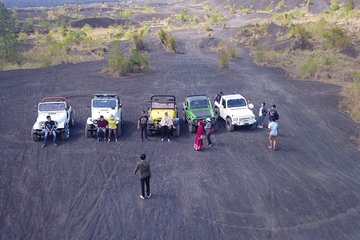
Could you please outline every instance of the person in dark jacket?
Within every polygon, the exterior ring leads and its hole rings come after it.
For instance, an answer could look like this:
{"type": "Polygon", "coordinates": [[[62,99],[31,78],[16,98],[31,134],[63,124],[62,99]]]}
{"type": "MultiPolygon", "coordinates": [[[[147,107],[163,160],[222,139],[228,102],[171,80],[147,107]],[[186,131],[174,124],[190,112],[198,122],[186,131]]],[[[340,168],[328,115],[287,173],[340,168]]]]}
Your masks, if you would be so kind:
{"type": "Polygon", "coordinates": [[[140,198],[145,199],[147,199],[151,197],[150,186],[150,182],[151,174],[150,165],[148,161],[145,161],[146,157],[146,155],[145,154],[141,154],[140,157],[141,160],[137,163],[133,173],[136,174],[139,170],[140,174],[141,189],[141,193],[140,198]],[[146,186],[146,197],[145,194],[145,184],[146,186]]]}

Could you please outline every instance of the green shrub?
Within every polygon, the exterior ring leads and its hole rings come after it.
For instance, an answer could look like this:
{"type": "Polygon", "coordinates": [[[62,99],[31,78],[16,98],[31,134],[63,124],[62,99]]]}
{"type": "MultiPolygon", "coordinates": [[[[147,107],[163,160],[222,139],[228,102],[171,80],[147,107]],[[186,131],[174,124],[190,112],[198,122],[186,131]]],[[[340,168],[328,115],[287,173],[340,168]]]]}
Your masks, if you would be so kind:
{"type": "Polygon", "coordinates": [[[313,58],[308,58],[304,63],[300,65],[300,69],[299,70],[301,77],[307,78],[310,77],[314,77],[315,74],[318,68],[319,64],[317,59],[313,58]]]}
{"type": "Polygon", "coordinates": [[[219,54],[218,58],[219,66],[221,69],[228,68],[229,66],[229,57],[227,52],[225,51],[221,51],[219,54]]]}
{"type": "Polygon", "coordinates": [[[330,8],[332,11],[336,11],[340,9],[340,0],[331,0],[330,8]]]}
{"type": "Polygon", "coordinates": [[[141,54],[135,49],[131,49],[128,56],[121,54],[119,47],[119,41],[114,41],[112,46],[110,50],[108,61],[108,68],[102,71],[105,73],[112,75],[116,77],[126,76],[130,73],[135,73],[148,71],[149,67],[148,68],[149,62],[149,58],[146,54],[141,54]]]}
{"type": "Polygon", "coordinates": [[[127,75],[130,70],[130,63],[129,59],[125,56],[122,55],[119,48],[119,43],[118,41],[114,41],[112,46],[110,50],[108,61],[108,67],[112,72],[118,76],[122,76],[127,75]]]}
{"type": "Polygon", "coordinates": [[[345,11],[350,11],[354,9],[354,4],[353,0],[347,0],[346,4],[344,5],[345,11]]]}
{"type": "Polygon", "coordinates": [[[233,46],[227,46],[226,48],[226,52],[228,56],[228,57],[233,59],[236,58],[236,48],[233,46]]]}
{"type": "Polygon", "coordinates": [[[182,9],[180,12],[180,14],[176,14],[175,17],[177,21],[188,22],[191,18],[192,17],[188,14],[188,10],[186,9],[182,9]]]}
{"type": "Polygon", "coordinates": [[[168,32],[164,29],[161,29],[158,31],[158,35],[160,42],[166,50],[173,51],[175,51],[176,45],[176,41],[172,34],[168,32]]]}
{"type": "Polygon", "coordinates": [[[341,104],[342,109],[350,113],[351,117],[357,121],[360,122],[360,72],[355,73],[357,76],[355,82],[345,87],[344,87],[342,92],[343,98],[341,104]]]}
{"type": "Polygon", "coordinates": [[[256,49],[254,55],[254,59],[256,63],[261,63],[265,62],[266,58],[265,60],[265,52],[266,50],[264,46],[263,45],[260,45],[256,46],[256,49]]]}
{"type": "Polygon", "coordinates": [[[276,7],[276,9],[281,9],[285,7],[285,0],[280,0],[282,1],[279,1],[276,7]]]}
{"type": "Polygon", "coordinates": [[[299,24],[291,24],[289,33],[290,32],[292,36],[302,38],[307,40],[311,38],[311,33],[305,29],[305,27],[299,24]]]}
{"type": "Polygon", "coordinates": [[[347,36],[345,34],[344,30],[338,27],[334,27],[330,29],[326,31],[324,31],[323,36],[323,37],[325,40],[327,42],[333,47],[339,48],[344,47],[349,43],[347,36]]]}

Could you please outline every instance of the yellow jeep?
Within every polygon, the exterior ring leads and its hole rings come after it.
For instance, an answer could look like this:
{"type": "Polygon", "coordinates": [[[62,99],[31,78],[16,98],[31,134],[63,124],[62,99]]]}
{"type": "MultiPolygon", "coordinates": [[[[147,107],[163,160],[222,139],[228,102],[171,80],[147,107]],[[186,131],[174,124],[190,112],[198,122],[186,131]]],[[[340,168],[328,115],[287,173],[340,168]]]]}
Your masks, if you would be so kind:
{"type": "Polygon", "coordinates": [[[148,132],[151,136],[154,132],[158,132],[162,130],[161,129],[160,122],[165,114],[166,111],[171,118],[175,127],[175,129],[173,129],[173,135],[175,136],[179,136],[180,134],[180,121],[178,117],[178,113],[177,108],[175,96],[169,95],[153,95],[150,101],[150,105],[148,109],[149,119],[147,127],[148,132]]]}

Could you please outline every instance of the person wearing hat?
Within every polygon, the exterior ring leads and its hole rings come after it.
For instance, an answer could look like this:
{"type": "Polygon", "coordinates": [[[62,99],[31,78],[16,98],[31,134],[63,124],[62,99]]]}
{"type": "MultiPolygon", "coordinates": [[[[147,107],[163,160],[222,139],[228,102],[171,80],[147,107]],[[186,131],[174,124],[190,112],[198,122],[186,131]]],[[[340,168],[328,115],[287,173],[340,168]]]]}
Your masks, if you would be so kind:
{"type": "Polygon", "coordinates": [[[211,120],[210,118],[206,118],[206,124],[204,128],[205,130],[207,140],[208,144],[206,144],[210,147],[214,146],[213,145],[211,139],[212,129],[213,131],[211,120]]]}
{"type": "Polygon", "coordinates": [[[107,120],[108,122],[108,127],[109,131],[108,136],[108,142],[110,142],[112,133],[113,133],[116,143],[118,141],[117,136],[117,122],[114,116],[115,115],[111,115],[109,120],[107,120]]]}
{"type": "Polygon", "coordinates": [[[141,154],[140,157],[141,160],[137,163],[133,172],[133,174],[135,174],[139,171],[140,172],[141,192],[140,198],[143,199],[147,199],[151,197],[150,187],[150,183],[151,173],[150,166],[149,162],[144,159],[146,159],[146,155],[145,154],[141,154]],[[146,186],[146,196],[145,193],[145,184],[146,186]]]}

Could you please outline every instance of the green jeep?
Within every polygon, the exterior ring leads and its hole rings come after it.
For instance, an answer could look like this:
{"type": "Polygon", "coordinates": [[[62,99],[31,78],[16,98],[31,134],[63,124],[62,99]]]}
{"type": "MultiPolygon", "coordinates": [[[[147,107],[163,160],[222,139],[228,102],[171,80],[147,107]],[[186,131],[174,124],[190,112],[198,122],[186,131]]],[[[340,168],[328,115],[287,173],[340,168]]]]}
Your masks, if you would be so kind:
{"type": "Polygon", "coordinates": [[[198,123],[201,120],[205,121],[206,118],[210,118],[212,123],[212,124],[216,124],[217,118],[215,114],[214,113],[211,103],[208,97],[204,95],[190,95],[185,98],[185,99],[183,103],[184,119],[188,124],[188,128],[190,133],[194,133],[197,129],[198,123]]]}

